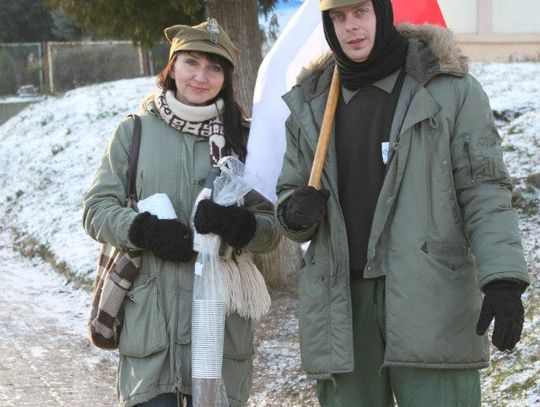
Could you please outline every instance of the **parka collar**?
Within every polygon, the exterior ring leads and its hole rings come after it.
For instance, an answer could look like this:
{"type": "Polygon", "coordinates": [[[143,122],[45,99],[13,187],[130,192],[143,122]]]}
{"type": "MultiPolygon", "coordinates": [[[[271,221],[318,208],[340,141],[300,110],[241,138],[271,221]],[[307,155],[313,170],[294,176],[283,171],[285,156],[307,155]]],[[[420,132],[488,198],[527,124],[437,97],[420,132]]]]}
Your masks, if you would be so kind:
{"type": "MultiPolygon", "coordinates": [[[[398,31],[409,39],[409,48],[405,67],[407,74],[413,78],[419,87],[424,85],[437,75],[442,74],[457,76],[463,76],[468,73],[468,61],[456,44],[453,34],[448,30],[442,27],[427,24],[421,25],[415,25],[407,23],[397,25],[398,31]]],[[[302,88],[305,100],[309,101],[318,95],[326,91],[331,78],[334,61],[332,53],[328,52],[319,57],[307,66],[298,77],[297,84],[302,88]]]]}

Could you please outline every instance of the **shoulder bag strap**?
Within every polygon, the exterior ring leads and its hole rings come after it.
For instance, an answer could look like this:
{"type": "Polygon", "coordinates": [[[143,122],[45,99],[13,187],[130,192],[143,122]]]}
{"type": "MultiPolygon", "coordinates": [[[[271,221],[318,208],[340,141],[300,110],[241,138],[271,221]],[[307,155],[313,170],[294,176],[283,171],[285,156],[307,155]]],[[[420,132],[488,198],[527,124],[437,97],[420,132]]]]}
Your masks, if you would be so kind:
{"type": "Polygon", "coordinates": [[[134,120],[134,125],[132,141],[130,154],[129,158],[128,177],[128,195],[127,193],[128,201],[128,205],[131,203],[136,203],[138,199],[136,189],[136,176],[137,170],[141,136],[141,120],[139,116],[135,114],[132,114],[127,117],[132,117],[134,120]]]}

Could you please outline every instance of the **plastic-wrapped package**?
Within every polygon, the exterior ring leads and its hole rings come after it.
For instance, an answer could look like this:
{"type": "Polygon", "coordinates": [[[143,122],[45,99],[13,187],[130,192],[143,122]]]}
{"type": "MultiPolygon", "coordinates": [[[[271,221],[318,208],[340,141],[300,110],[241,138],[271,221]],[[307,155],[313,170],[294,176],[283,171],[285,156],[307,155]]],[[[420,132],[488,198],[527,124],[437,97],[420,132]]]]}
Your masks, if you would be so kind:
{"type": "MultiPolygon", "coordinates": [[[[219,253],[222,238],[214,234],[198,234],[194,229],[194,249],[198,254],[195,265],[195,274],[193,294],[192,331],[192,394],[194,407],[229,407],[225,387],[221,374],[222,368],[225,318],[229,312],[237,312],[241,317],[257,319],[269,310],[270,299],[262,277],[246,252],[234,260],[234,268],[229,260],[220,258],[219,253]]],[[[205,185],[194,206],[192,218],[201,199],[211,199],[218,204],[227,206],[238,203],[255,185],[256,179],[245,172],[243,163],[232,157],[225,157],[209,172],[205,185]]]]}
{"type": "MultiPolygon", "coordinates": [[[[194,249],[198,254],[195,265],[195,273],[193,293],[192,326],[192,394],[194,407],[229,407],[225,387],[221,375],[222,368],[226,296],[228,291],[223,288],[223,274],[220,270],[219,251],[221,239],[217,234],[206,234],[202,235],[194,232],[194,249]]],[[[219,168],[212,168],[207,177],[206,183],[194,206],[194,213],[200,200],[211,198],[213,181],[219,173],[219,168]]]]}
{"type": "Polygon", "coordinates": [[[199,243],[193,297],[192,330],[192,392],[194,407],[228,407],[228,403],[225,389],[221,376],[223,352],[226,295],[227,291],[223,289],[222,273],[219,267],[219,258],[218,254],[220,241],[219,235],[210,234],[201,236],[199,243]]]}

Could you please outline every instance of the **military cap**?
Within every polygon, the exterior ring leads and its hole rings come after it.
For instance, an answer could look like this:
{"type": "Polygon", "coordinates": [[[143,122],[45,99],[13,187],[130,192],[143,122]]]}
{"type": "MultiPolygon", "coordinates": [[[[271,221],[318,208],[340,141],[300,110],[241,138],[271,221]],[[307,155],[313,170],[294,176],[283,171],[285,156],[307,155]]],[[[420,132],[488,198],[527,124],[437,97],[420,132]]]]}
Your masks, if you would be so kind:
{"type": "Polygon", "coordinates": [[[320,0],[319,3],[319,10],[321,11],[325,11],[333,8],[349,6],[367,1],[368,0],[320,0]]]}
{"type": "Polygon", "coordinates": [[[209,18],[207,22],[204,22],[196,26],[178,25],[169,27],[164,30],[166,39],[171,43],[169,54],[169,60],[176,51],[196,51],[216,54],[221,56],[231,62],[233,66],[236,66],[238,59],[238,51],[226,33],[214,18],[209,18]]]}

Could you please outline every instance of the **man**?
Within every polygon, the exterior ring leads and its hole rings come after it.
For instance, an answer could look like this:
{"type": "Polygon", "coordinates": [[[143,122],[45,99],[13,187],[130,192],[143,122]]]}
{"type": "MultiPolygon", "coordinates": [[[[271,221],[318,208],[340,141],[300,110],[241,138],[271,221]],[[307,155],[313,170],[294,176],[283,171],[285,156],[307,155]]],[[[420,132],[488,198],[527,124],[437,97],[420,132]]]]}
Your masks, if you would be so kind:
{"type": "Polygon", "coordinates": [[[308,69],[284,99],[292,112],[287,122],[287,148],[277,190],[276,216],[285,235],[299,242],[311,241],[300,272],[300,338],[303,368],[317,381],[318,398],[322,407],[373,407],[394,406],[394,396],[399,406],[480,406],[479,369],[489,365],[487,329],[494,318],[493,344],[503,351],[513,349],[520,337],[524,316],[521,296],[529,281],[515,213],[511,207],[511,181],[502,160],[500,143],[487,97],[476,80],[469,75],[466,62],[446,29],[432,26],[394,26],[391,0],[320,0],[325,36],[333,52],[308,69]],[[333,138],[329,148],[319,190],[306,186],[328,95],[330,80],[336,63],[342,86],[335,116],[333,138]]]}

